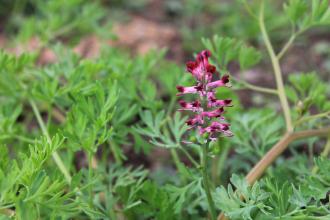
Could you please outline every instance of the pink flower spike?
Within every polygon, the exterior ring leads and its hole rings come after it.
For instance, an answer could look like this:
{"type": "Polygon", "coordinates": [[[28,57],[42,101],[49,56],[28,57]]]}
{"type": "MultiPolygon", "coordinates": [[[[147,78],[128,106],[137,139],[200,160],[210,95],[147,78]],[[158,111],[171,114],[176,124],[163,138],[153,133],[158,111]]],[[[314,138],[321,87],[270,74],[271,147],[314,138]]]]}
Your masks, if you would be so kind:
{"type": "Polygon", "coordinates": [[[194,113],[193,116],[186,121],[189,130],[195,129],[201,135],[208,133],[207,137],[208,141],[216,141],[217,137],[221,134],[225,136],[233,136],[232,132],[229,129],[229,124],[224,123],[225,118],[223,117],[224,111],[224,107],[230,107],[232,102],[230,99],[221,100],[216,98],[215,88],[223,86],[230,87],[229,82],[229,76],[225,75],[219,80],[212,82],[214,73],[218,73],[215,66],[211,65],[208,60],[211,55],[210,51],[204,50],[198,54],[195,60],[186,63],[186,70],[191,73],[196,80],[195,86],[185,87],[181,86],[177,86],[177,90],[179,91],[178,96],[186,94],[198,94],[195,101],[191,102],[187,102],[183,100],[179,100],[180,107],[179,111],[190,111],[194,113]]]}
{"type": "Polygon", "coordinates": [[[230,87],[230,85],[226,85],[229,83],[229,77],[230,76],[226,75],[224,76],[219,80],[212,82],[211,82],[206,85],[208,89],[211,89],[223,86],[230,87]]]}

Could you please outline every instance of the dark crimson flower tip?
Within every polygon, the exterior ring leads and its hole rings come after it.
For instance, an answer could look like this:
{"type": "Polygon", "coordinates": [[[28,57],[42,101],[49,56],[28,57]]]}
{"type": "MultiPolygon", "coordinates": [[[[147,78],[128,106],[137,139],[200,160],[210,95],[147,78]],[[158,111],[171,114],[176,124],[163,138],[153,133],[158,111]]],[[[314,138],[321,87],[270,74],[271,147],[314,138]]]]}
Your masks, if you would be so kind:
{"type": "Polygon", "coordinates": [[[203,85],[201,84],[194,87],[197,91],[203,91],[203,85]]]}
{"type": "Polygon", "coordinates": [[[192,106],[195,107],[200,107],[201,105],[199,101],[197,100],[193,102],[192,101],[192,106]]]}
{"type": "Polygon", "coordinates": [[[229,126],[231,125],[227,124],[223,124],[223,126],[222,130],[226,131],[229,130],[229,126]]]}
{"type": "Polygon", "coordinates": [[[226,83],[225,84],[229,82],[229,75],[225,75],[220,79],[224,82],[222,83],[226,83]]]}
{"type": "Polygon", "coordinates": [[[182,86],[176,86],[176,87],[179,93],[180,91],[181,93],[184,92],[184,87],[182,86]]]}
{"type": "Polygon", "coordinates": [[[192,126],[193,124],[193,120],[192,119],[188,119],[186,122],[186,123],[188,126],[192,126]]]}
{"type": "Polygon", "coordinates": [[[206,69],[207,69],[207,72],[214,73],[216,72],[216,67],[212,65],[208,65],[206,69]]]}
{"type": "Polygon", "coordinates": [[[181,107],[185,108],[187,105],[187,103],[183,100],[179,100],[179,103],[181,107]]]}
{"type": "Polygon", "coordinates": [[[207,58],[211,56],[211,52],[208,50],[203,50],[201,53],[203,57],[207,58]]]}
{"type": "Polygon", "coordinates": [[[196,62],[192,61],[188,61],[186,64],[186,68],[188,72],[192,72],[197,66],[198,64],[196,62]]]}
{"type": "Polygon", "coordinates": [[[228,105],[232,103],[232,100],[230,99],[225,99],[224,102],[227,106],[228,105]]]}

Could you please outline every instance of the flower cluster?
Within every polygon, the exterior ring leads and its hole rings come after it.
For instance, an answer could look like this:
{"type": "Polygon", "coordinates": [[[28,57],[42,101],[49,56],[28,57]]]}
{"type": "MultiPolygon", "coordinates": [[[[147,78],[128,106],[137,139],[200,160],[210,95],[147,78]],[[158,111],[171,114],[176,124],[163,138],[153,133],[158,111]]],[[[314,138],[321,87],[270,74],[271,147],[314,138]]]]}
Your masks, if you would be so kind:
{"type": "Polygon", "coordinates": [[[215,66],[211,65],[207,59],[212,55],[207,49],[198,54],[196,60],[187,62],[186,67],[188,72],[191,73],[196,80],[196,85],[189,87],[177,86],[178,96],[181,96],[185,94],[198,94],[198,99],[192,102],[187,102],[183,100],[178,100],[182,111],[186,110],[194,112],[194,116],[187,120],[186,124],[193,128],[197,128],[200,134],[208,133],[208,139],[215,140],[220,133],[226,136],[232,136],[232,133],[229,129],[229,124],[224,122],[223,112],[224,114],[224,107],[232,106],[230,99],[218,100],[215,95],[215,89],[224,86],[229,87],[229,75],[224,75],[220,80],[215,80],[217,71],[215,66]]]}

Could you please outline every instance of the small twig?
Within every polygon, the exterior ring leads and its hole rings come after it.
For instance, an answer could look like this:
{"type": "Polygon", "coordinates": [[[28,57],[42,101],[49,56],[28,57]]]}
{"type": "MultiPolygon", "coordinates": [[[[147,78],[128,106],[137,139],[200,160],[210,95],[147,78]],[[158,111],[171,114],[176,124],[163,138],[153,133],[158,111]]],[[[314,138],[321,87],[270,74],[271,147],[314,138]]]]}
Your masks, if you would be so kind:
{"type": "Polygon", "coordinates": [[[280,52],[278,53],[277,58],[279,60],[280,60],[292,45],[297,35],[296,34],[296,33],[292,35],[291,36],[288,41],[284,46],[280,52]]]}
{"type": "Polygon", "coordinates": [[[241,84],[247,88],[258,92],[266,93],[275,95],[279,95],[278,94],[277,90],[254,85],[245,81],[240,80],[235,77],[231,75],[231,76],[236,82],[241,84]]]}
{"type": "Polygon", "coordinates": [[[324,117],[329,117],[330,115],[330,111],[329,111],[322,113],[309,116],[302,118],[295,122],[294,125],[296,126],[308,121],[315,119],[316,119],[324,117]]]}
{"type": "Polygon", "coordinates": [[[286,127],[288,132],[292,132],[293,128],[290,110],[289,104],[286,95],[283,80],[282,74],[280,66],[279,61],[276,56],[272,45],[267,32],[264,21],[264,1],[262,1],[261,4],[260,12],[259,17],[259,25],[262,35],[264,41],[269,55],[271,60],[274,72],[277,88],[278,94],[283,112],[286,124],[286,127]]]}

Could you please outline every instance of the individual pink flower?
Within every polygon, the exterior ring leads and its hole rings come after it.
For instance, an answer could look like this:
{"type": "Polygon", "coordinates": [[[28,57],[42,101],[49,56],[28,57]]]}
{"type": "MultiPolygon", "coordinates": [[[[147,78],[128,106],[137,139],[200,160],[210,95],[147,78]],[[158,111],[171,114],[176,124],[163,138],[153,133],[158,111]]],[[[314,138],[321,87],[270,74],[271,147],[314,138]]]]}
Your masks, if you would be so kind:
{"type": "Polygon", "coordinates": [[[225,86],[229,87],[228,82],[229,84],[229,77],[230,76],[226,75],[224,76],[219,80],[208,83],[206,86],[208,89],[213,89],[218,87],[225,86]]]}
{"type": "Polygon", "coordinates": [[[190,110],[195,112],[200,111],[204,110],[201,107],[201,103],[197,100],[190,103],[187,103],[187,102],[183,100],[179,100],[179,103],[181,106],[183,108],[178,110],[190,110]]]}
{"type": "Polygon", "coordinates": [[[181,86],[177,86],[178,94],[176,95],[181,96],[187,94],[198,94],[197,99],[191,102],[187,102],[183,100],[179,100],[179,103],[182,108],[178,110],[192,111],[195,115],[186,121],[186,123],[191,129],[196,127],[201,135],[208,133],[208,139],[212,141],[216,139],[219,134],[222,134],[226,136],[232,136],[230,129],[230,124],[224,122],[225,118],[223,116],[225,107],[231,107],[232,100],[228,99],[217,99],[215,95],[215,89],[222,86],[229,87],[229,76],[227,75],[222,76],[219,80],[213,80],[218,77],[216,76],[218,73],[215,66],[211,65],[207,59],[212,55],[207,49],[198,54],[195,61],[190,61],[186,63],[186,68],[196,80],[196,85],[188,87],[181,86]]]}

